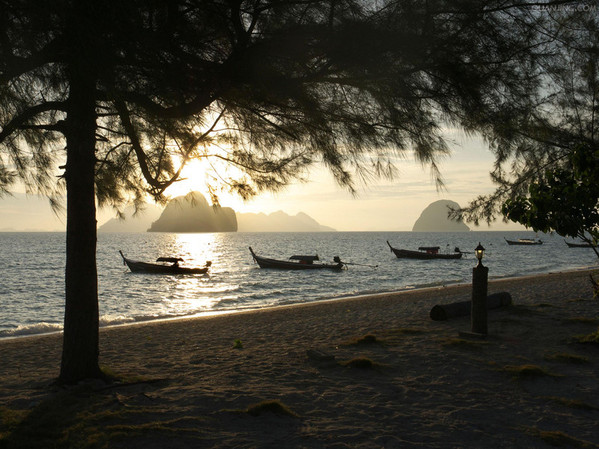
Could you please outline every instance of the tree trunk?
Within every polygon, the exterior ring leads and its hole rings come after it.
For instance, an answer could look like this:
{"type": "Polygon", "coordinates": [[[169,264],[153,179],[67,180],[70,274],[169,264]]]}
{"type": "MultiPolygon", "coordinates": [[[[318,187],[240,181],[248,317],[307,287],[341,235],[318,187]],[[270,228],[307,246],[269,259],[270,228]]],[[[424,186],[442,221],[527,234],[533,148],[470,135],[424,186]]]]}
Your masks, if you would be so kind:
{"type": "Polygon", "coordinates": [[[60,381],[66,383],[74,383],[82,379],[102,377],[98,362],[99,354],[99,322],[96,253],[95,161],[95,138],[96,122],[95,99],[95,75],[89,65],[73,63],[69,66],[68,73],[70,84],[69,107],[65,124],[65,133],[67,145],[66,181],[67,191],[66,267],[65,280],[66,303],[65,308],[63,346],[60,381]]]}

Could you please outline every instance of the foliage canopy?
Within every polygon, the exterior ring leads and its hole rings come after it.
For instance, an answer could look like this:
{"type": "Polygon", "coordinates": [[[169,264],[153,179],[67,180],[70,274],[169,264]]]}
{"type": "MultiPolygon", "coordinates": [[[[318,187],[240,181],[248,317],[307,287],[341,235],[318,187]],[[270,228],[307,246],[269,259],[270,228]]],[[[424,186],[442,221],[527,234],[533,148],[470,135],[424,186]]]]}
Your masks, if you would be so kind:
{"type": "Polygon", "coordinates": [[[597,207],[599,203],[599,151],[582,145],[569,154],[567,166],[560,168],[546,171],[544,177],[532,183],[529,187],[529,194],[507,201],[501,210],[508,219],[520,223],[537,231],[548,232],[555,231],[564,236],[569,236],[582,239],[590,243],[596,243],[599,236],[599,211],[597,207]]]}
{"type": "Polygon", "coordinates": [[[278,190],[295,177],[305,176],[308,165],[324,162],[341,185],[353,190],[357,179],[396,175],[394,163],[411,150],[441,184],[436,162],[449,151],[440,129],[449,124],[471,131],[480,130],[490,138],[496,133],[492,120],[524,110],[537,80],[530,50],[543,41],[534,28],[537,19],[529,8],[512,6],[510,2],[438,1],[427,2],[307,1],[246,1],[200,0],[141,2],[86,1],[58,0],[41,5],[25,0],[4,0],[0,52],[0,144],[3,150],[0,162],[0,193],[18,177],[32,190],[56,197],[64,186],[55,184],[56,167],[65,162],[64,122],[69,94],[68,68],[77,57],[94,78],[96,114],[96,192],[99,203],[119,207],[132,198],[142,202],[147,191],[159,199],[167,187],[177,180],[183,166],[191,157],[224,162],[240,169],[233,175],[221,174],[218,180],[246,198],[265,189],[278,190]]]}
{"type": "MultiPolygon", "coordinates": [[[[503,203],[527,196],[531,187],[540,197],[543,184],[548,187],[548,177],[557,176],[566,184],[565,177],[582,181],[581,176],[597,177],[588,169],[584,171],[579,162],[586,158],[593,158],[599,148],[599,17],[597,2],[562,2],[554,7],[550,5],[539,11],[546,39],[543,45],[544,50],[537,60],[539,69],[539,87],[536,101],[526,114],[502,117],[495,123],[499,130],[494,138],[489,140],[490,147],[495,155],[495,165],[490,177],[497,187],[492,194],[478,197],[457,215],[468,221],[484,220],[490,222],[502,213],[503,203]],[[583,156],[583,152],[589,152],[589,156],[583,156]]],[[[590,224],[587,218],[585,225],[588,229],[590,224]]],[[[515,217],[513,209],[511,217],[515,217]]]]}

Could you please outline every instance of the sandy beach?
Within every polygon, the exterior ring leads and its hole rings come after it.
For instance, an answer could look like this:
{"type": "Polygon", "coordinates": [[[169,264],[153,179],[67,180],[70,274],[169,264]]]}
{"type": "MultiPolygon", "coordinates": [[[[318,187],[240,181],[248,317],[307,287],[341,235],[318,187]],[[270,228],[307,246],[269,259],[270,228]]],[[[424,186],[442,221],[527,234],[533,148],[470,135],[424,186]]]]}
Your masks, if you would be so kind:
{"type": "Polygon", "coordinates": [[[307,304],[251,312],[101,329],[101,366],[125,380],[119,383],[88,382],[69,389],[52,385],[60,367],[61,335],[49,335],[0,341],[0,448],[27,447],[169,448],[483,448],[599,447],[599,344],[576,342],[575,336],[594,334],[599,326],[599,300],[593,298],[588,270],[491,281],[488,292],[510,292],[514,305],[488,312],[489,335],[484,340],[462,335],[471,329],[469,316],[433,322],[428,315],[434,305],[470,300],[471,286],[452,286],[307,304]]]}

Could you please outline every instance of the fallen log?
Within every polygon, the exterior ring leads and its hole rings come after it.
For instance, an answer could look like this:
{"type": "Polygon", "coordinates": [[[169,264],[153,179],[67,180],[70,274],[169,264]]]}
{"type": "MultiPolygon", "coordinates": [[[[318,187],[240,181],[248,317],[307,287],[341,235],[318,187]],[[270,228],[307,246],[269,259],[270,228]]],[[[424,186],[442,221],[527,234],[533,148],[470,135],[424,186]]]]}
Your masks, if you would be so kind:
{"type": "MultiPolygon", "coordinates": [[[[430,312],[430,319],[437,321],[444,321],[450,318],[465,316],[469,316],[471,312],[471,300],[467,301],[459,302],[441,305],[435,305],[430,312]]],[[[510,293],[506,292],[499,292],[487,296],[486,301],[487,310],[494,309],[512,304],[512,299],[510,293]]]]}

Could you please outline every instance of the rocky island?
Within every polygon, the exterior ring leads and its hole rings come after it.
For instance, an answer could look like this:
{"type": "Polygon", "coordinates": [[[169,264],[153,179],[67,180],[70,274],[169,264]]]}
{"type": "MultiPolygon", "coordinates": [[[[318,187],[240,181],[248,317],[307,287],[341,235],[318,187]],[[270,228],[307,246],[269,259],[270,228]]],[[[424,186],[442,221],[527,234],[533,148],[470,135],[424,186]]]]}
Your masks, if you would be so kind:
{"type": "Polygon", "coordinates": [[[439,200],[432,203],[424,209],[420,216],[416,221],[413,227],[412,231],[417,232],[459,232],[470,231],[470,228],[460,220],[453,220],[448,217],[450,209],[460,209],[459,203],[449,200],[439,200]]]}
{"type": "Polygon", "coordinates": [[[204,196],[198,192],[191,192],[186,195],[174,198],[169,202],[160,216],[157,220],[153,222],[148,230],[150,232],[179,232],[183,233],[187,232],[191,233],[198,232],[236,232],[238,227],[235,211],[228,207],[210,206],[204,196]]]}
{"type": "Polygon", "coordinates": [[[186,195],[177,197],[170,200],[165,208],[152,204],[147,204],[140,213],[134,214],[134,207],[129,207],[124,212],[122,218],[112,218],[97,228],[99,232],[199,232],[329,232],[336,229],[320,224],[310,216],[302,212],[292,215],[279,211],[268,214],[262,213],[239,213],[228,207],[214,207],[209,205],[205,197],[199,192],[191,192],[186,195]]]}

